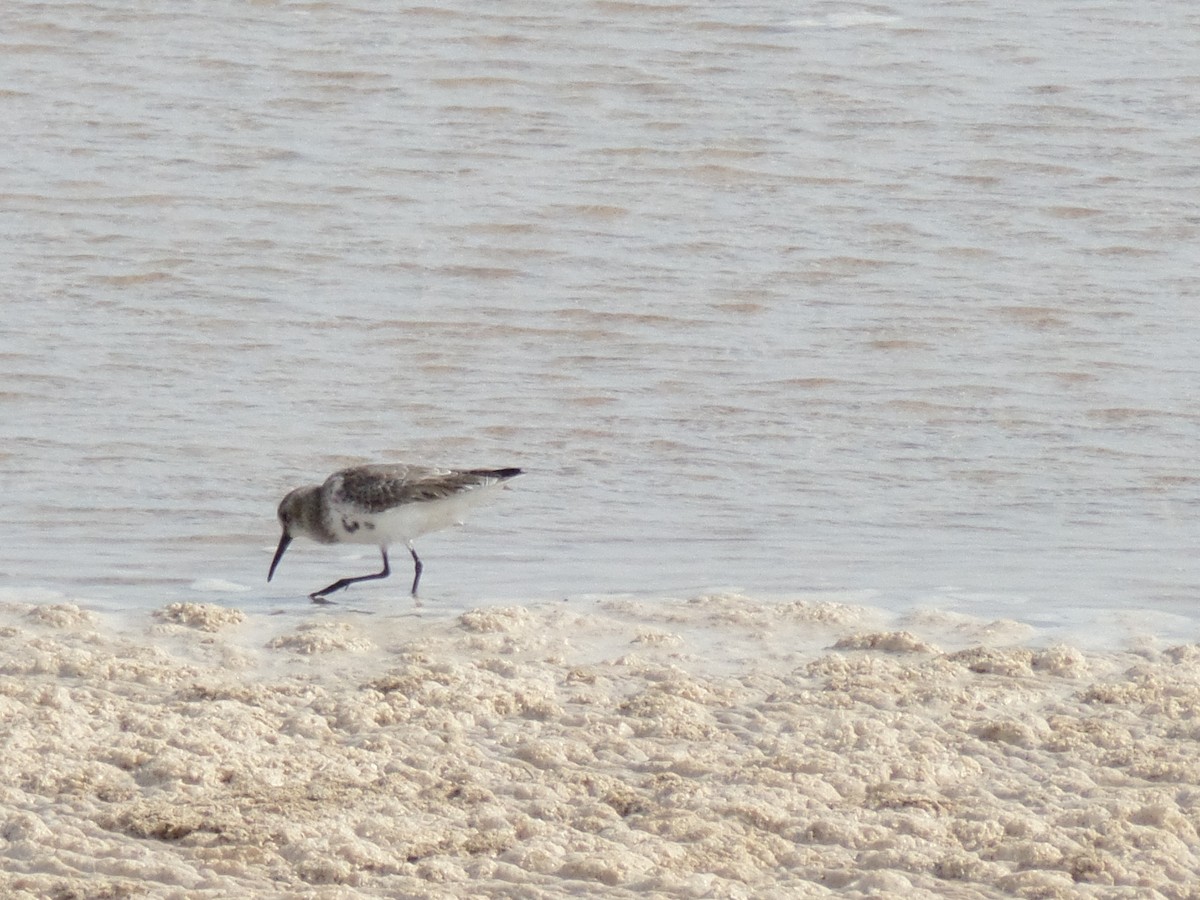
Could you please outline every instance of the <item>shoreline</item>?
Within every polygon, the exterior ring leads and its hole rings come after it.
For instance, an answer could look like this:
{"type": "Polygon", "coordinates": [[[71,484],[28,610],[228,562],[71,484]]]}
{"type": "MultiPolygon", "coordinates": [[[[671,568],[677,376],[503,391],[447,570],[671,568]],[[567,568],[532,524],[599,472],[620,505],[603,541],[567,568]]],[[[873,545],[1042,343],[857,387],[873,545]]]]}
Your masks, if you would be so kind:
{"type": "Polygon", "coordinates": [[[299,619],[201,603],[172,604],[147,615],[116,618],[67,604],[0,603],[0,701],[8,734],[0,765],[0,891],[7,896],[554,897],[573,892],[625,896],[956,896],[1188,896],[1200,877],[1200,730],[1200,648],[1193,644],[1104,652],[1031,644],[1032,629],[1012,623],[929,617],[925,629],[895,630],[868,608],[833,602],[764,603],[735,595],[714,595],[649,606],[631,600],[482,608],[455,615],[372,616],[330,608],[299,619]]]}

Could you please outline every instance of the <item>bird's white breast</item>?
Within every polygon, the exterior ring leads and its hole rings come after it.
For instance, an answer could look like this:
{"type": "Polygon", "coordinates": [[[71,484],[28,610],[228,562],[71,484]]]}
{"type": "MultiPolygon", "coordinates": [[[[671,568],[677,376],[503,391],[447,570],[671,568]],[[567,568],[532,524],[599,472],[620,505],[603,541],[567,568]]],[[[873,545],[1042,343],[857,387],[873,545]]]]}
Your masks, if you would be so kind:
{"type": "Polygon", "coordinates": [[[329,505],[329,527],[338,535],[339,542],[372,544],[379,546],[409,542],[424,534],[462,523],[467,512],[488,499],[502,486],[498,483],[466,490],[441,499],[404,504],[377,512],[368,512],[351,503],[332,501],[329,505]]]}

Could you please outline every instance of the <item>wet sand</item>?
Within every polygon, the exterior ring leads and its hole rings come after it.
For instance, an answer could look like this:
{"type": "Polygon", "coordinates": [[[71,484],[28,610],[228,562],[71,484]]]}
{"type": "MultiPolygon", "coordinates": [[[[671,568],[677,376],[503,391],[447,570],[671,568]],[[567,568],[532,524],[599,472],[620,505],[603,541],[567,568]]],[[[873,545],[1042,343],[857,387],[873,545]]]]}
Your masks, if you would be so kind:
{"type": "Polygon", "coordinates": [[[64,603],[0,602],[0,822],[0,894],[6,897],[719,897],[1200,897],[1200,647],[1192,645],[1106,652],[1040,645],[1027,627],[926,614],[896,630],[870,609],[822,600],[764,603],[736,595],[644,604],[620,599],[479,609],[455,617],[427,607],[394,616],[334,608],[267,616],[209,604],[176,605],[121,620],[64,603]]]}

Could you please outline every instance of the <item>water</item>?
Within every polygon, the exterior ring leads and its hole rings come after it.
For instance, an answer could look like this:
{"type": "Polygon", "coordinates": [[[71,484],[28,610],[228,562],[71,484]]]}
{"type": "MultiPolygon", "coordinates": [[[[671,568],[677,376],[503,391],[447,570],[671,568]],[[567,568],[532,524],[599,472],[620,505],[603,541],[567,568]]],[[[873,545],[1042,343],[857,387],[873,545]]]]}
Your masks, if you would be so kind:
{"type": "MultiPolygon", "coordinates": [[[[1136,9],[1108,0],[1085,3],[728,4],[400,5],[363,3],[215,3],[167,14],[119,3],[10,4],[0,39],[0,98],[9,135],[0,145],[0,463],[3,473],[0,580],[11,589],[49,588],[105,606],[134,609],[197,596],[245,606],[302,603],[307,590],[377,564],[369,551],[296,545],[270,587],[264,582],[281,494],[347,463],[387,460],[526,467],[531,474],[462,532],[423,538],[427,602],[455,607],[496,599],[631,593],[646,597],[731,589],[762,595],[856,590],[886,608],[956,607],[1038,623],[1134,620],[1195,623],[1200,371],[1197,294],[1200,13],[1184,0],[1136,9]]],[[[402,582],[356,588],[364,604],[404,594],[402,582]]]]}

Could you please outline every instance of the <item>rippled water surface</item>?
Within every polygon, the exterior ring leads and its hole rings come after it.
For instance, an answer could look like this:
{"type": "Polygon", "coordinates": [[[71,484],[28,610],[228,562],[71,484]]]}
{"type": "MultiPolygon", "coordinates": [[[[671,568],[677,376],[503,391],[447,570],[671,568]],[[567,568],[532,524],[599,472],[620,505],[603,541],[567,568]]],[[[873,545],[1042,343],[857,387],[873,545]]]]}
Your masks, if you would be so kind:
{"type": "MultiPolygon", "coordinates": [[[[1200,11],[1188,0],[1153,4],[1028,2],[429,4],[218,2],[165,9],[111,2],[9,4],[0,38],[0,99],[9,136],[0,144],[0,464],[4,473],[1,581],[134,608],[201,591],[246,603],[304,603],[307,590],[376,565],[371,553],[297,545],[270,586],[264,582],[281,494],[347,463],[382,460],[526,467],[530,475],[464,530],[422,539],[427,604],[614,593],[866,591],[881,605],[983,606],[992,614],[1034,620],[1096,607],[1192,618],[1198,598],[1200,262],[1200,11]]],[[[404,580],[355,588],[362,603],[403,598],[404,580]]]]}

